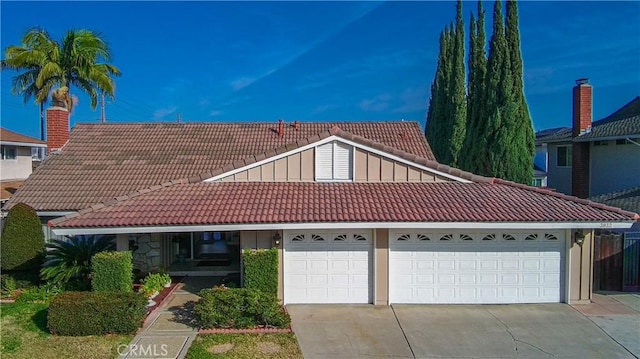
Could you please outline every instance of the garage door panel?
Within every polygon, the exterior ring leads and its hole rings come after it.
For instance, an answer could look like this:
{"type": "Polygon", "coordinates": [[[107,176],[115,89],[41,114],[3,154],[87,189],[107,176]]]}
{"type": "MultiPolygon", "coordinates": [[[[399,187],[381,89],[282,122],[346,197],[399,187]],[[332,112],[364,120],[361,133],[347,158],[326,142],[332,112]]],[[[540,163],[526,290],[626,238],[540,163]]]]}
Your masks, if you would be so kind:
{"type": "Polygon", "coordinates": [[[371,234],[360,231],[354,232],[346,231],[337,233],[319,230],[294,233],[285,232],[284,251],[284,297],[285,303],[369,303],[371,299],[371,258],[373,240],[371,234]]]}
{"type": "Polygon", "coordinates": [[[439,234],[416,231],[411,233],[405,232],[405,240],[400,244],[394,232],[390,233],[389,273],[390,303],[457,303],[461,304],[492,303],[500,304],[515,303],[560,302],[562,289],[564,272],[564,237],[561,232],[551,234],[557,240],[547,240],[544,233],[533,234],[515,231],[507,233],[479,233],[439,234]],[[417,241],[418,235],[426,236],[438,239],[445,236],[448,240],[417,241]],[[430,262],[423,259],[430,258],[430,262]]]}

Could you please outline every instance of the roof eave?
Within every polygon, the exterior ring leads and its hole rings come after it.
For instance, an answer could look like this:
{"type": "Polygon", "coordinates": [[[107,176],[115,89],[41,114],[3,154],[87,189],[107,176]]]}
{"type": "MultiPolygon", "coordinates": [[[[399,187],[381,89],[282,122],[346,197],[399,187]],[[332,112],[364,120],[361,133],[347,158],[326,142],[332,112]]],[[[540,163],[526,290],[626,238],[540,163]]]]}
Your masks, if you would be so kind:
{"type": "Polygon", "coordinates": [[[487,229],[495,230],[510,229],[548,230],[553,229],[624,229],[629,228],[636,222],[632,220],[619,221],[557,222],[432,222],[335,222],[321,223],[317,222],[303,223],[262,223],[254,224],[250,223],[228,224],[185,225],[151,226],[97,227],[86,228],[52,227],[54,234],[59,235],[119,234],[152,233],[177,232],[222,231],[249,230],[279,230],[286,229],[295,230],[325,228],[344,229],[369,229],[373,228],[406,229],[487,229]]]}

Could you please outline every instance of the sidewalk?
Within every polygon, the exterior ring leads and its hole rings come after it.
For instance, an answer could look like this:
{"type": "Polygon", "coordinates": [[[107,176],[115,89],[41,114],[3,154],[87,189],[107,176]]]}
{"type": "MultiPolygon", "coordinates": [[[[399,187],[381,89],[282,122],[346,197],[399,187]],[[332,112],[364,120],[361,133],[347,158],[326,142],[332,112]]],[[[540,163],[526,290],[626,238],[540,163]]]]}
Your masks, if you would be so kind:
{"type": "Polygon", "coordinates": [[[178,284],[177,289],[167,297],[163,305],[152,313],[145,322],[143,327],[134,338],[127,348],[121,350],[120,359],[149,358],[163,358],[180,359],[185,357],[190,346],[198,332],[193,316],[193,306],[199,298],[196,294],[201,288],[212,286],[218,282],[213,277],[198,277],[191,278],[187,277],[183,282],[178,284]]]}

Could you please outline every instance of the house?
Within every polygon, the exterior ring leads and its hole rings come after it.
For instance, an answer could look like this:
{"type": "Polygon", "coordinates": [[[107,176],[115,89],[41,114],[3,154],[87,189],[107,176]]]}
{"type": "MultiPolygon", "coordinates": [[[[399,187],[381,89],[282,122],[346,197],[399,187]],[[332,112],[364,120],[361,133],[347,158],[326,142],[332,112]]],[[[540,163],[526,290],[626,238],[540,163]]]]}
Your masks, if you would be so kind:
{"type": "Polygon", "coordinates": [[[46,143],[37,139],[29,137],[0,127],[0,205],[9,199],[14,192],[21,186],[24,181],[32,172],[34,165],[40,161],[46,148],[46,143]]]}
{"type": "MultiPolygon", "coordinates": [[[[556,302],[585,303],[591,299],[593,228],[629,228],[638,214],[550,191],[469,173],[437,163],[418,123],[412,122],[279,123],[167,123],[77,124],[71,133],[49,136],[50,148],[60,148],[30,177],[5,208],[21,201],[35,208],[50,235],[114,235],[118,250],[133,250],[136,267],[151,271],[163,266],[176,275],[226,275],[240,272],[241,248],[278,248],[280,261],[278,296],[285,303],[371,303],[382,306],[397,303],[533,303],[556,302]]],[[[50,127],[69,128],[66,110],[52,107],[47,114],[50,127]]]]}
{"type": "Polygon", "coordinates": [[[573,128],[564,127],[541,131],[536,134],[537,160],[547,159],[546,166],[547,186],[565,194],[572,194],[580,198],[584,198],[622,191],[640,186],[640,97],[635,98],[605,118],[592,122],[592,88],[587,79],[579,79],[573,90],[573,128]]]}
{"type": "MultiPolygon", "coordinates": [[[[536,148],[543,154],[535,159],[546,158],[547,186],[563,193],[570,194],[630,211],[640,211],[640,116],[640,96],[634,99],[603,119],[592,122],[592,88],[586,79],[579,79],[573,90],[573,126],[545,130],[536,133],[536,148]]],[[[630,228],[614,230],[618,233],[615,237],[603,231],[596,231],[594,262],[595,260],[596,289],[637,290],[640,286],[640,220],[630,228]]]]}

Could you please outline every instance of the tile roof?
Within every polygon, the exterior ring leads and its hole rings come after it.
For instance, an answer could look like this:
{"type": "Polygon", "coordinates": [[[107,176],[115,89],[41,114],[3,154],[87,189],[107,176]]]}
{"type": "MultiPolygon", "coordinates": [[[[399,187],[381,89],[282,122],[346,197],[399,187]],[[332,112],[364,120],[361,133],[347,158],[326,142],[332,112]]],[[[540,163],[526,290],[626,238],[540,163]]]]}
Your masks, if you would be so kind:
{"type": "Polygon", "coordinates": [[[577,138],[580,140],[592,140],[600,138],[621,137],[631,136],[632,137],[640,137],[640,96],[638,96],[618,110],[605,118],[593,123],[591,132],[582,135],[577,138]]]}
{"type": "Polygon", "coordinates": [[[0,142],[10,142],[27,143],[39,145],[46,145],[46,142],[42,141],[41,140],[24,135],[2,128],[0,128],[0,142]]]}
{"type": "Polygon", "coordinates": [[[277,133],[278,123],[147,123],[125,124],[79,124],[74,127],[69,141],[60,153],[49,157],[35,170],[23,186],[10,200],[9,204],[24,202],[40,211],[73,211],[144,188],[175,180],[190,178],[195,181],[217,169],[221,170],[239,161],[246,161],[272,151],[277,148],[294,148],[305,141],[309,142],[336,126],[345,131],[380,144],[429,161],[435,160],[418,122],[347,122],[319,123],[301,122],[297,131],[289,123],[285,124],[284,136],[280,138],[277,133]]]}
{"type": "Polygon", "coordinates": [[[236,182],[188,183],[168,185],[112,200],[49,222],[50,226],[62,228],[94,228],[132,226],[160,226],[286,223],[343,222],[574,222],[627,221],[639,218],[636,214],[549,191],[495,179],[490,183],[474,183],[468,184],[456,182],[430,183],[327,183],[305,182],[236,182]]]}
{"type": "MultiPolygon", "coordinates": [[[[605,138],[611,138],[640,137],[640,95],[610,115],[593,123],[591,132],[581,135],[573,139],[580,141],[587,141],[605,138]]],[[[567,127],[543,130],[536,133],[536,143],[554,142],[565,140],[569,141],[572,137],[572,129],[567,127]]]]}
{"type": "Polygon", "coordinates": [[[570,140],[572,135],[572,129],[569,127],[562,127],[556,128],[551,129],[543,130],[536,132],[536,143],[539,144],[543,143],[550,142],[565,140],[570,140]]]}
{"type": "Polygon", "coordinates": [[[604,204],[610,206],[621,208],[625,210],[630,211],[637,213],[640,213],[640,186],[632,188],[621,191],[605,194],[597,196],[591,197],[590,200],[604,204]]]}
{"type": "Polygon", "coordinates": [[[22,181],[6,181],[0,182],[0,200],[3,201],[7,200],[21,187],[24,182],[24,181],[20,180],[22,181]]]}

